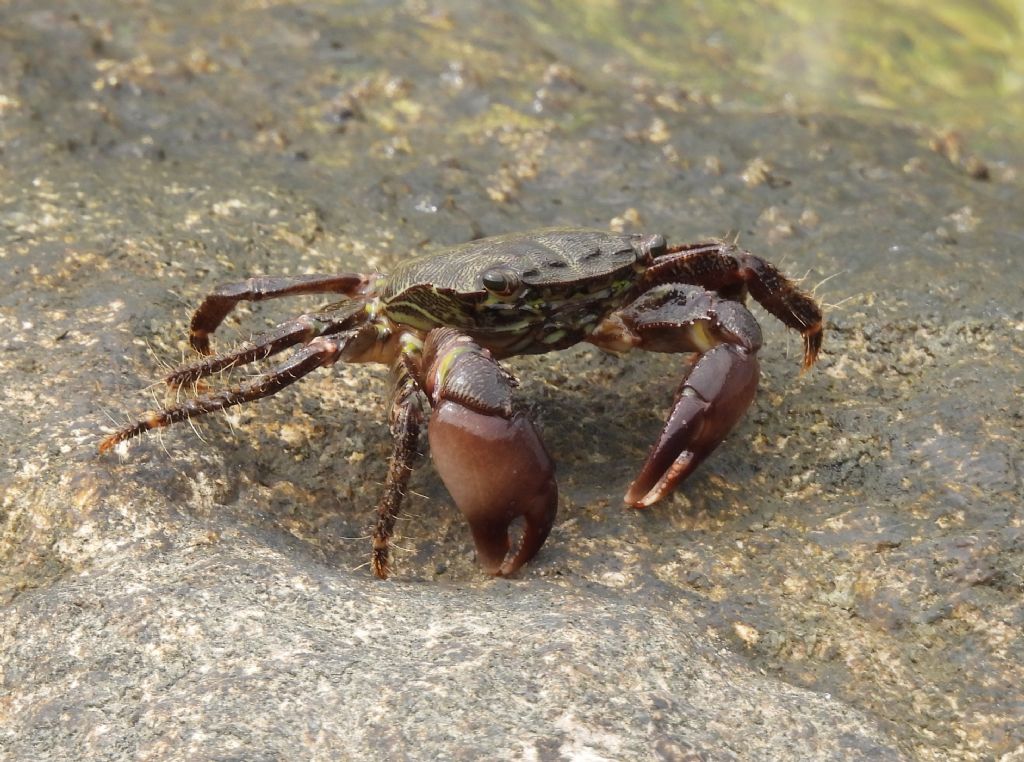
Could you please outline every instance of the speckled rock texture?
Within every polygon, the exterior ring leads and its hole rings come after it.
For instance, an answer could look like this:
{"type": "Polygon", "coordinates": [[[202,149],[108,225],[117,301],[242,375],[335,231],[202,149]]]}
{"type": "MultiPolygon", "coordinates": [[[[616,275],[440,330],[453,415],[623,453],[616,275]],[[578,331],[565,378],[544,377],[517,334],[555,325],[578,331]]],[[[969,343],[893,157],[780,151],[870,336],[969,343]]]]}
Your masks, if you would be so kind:
{"type": "MultiPolygon", "coordinates": [[[[562,43],[537,5],[517,15],[468,3],[144,4],[15,0],[0,7],[0,443],[0,759],[65,759],[1021,759],[1024,752],[1024,330],[1020,145],[979,158],[960,140],[895,123],[783,108],[758,109],[655,76],[601,46],[562,43]],[[368,530],[389,454],[383,368],[336,366],[267,401],[144,438],[117,455],[97,455],[101,435],[168,398],[157,379],[185,356],[188,313],[215,284],[257,274],[386,269],[406,257],[485,235],[552,224],[666,233],[675,242],[729,234],[799,278],[827,305],[826,346],[817,368],[799,375],[799,341],[761,311],[763,384],[751,411],[719,451],[671,498],[646,511],[625,510],[620,499],[660,427],[683,363],[673,356],[607,357],[588,347],[508,362],[522,382],[517,400],[534,418],[559,466],[560,512],[547,546],[515,580],[488,580],[478,571],[467,530],[425,457],[400,523],[395,577],[383,584],[368,573],[368,530]]],[[[243,307],[215,337],[224,346],[317,304],[316,299],[243,307]]]]}
{"type": "Polygon", "coordinates": [[[782,683],[755,670],[699,632],[693,617],[626,602],[597,585],[568,596],[558,589],[498,582],[472,589],[424,584],[374,585],[361,576],[336,573],[300,551],[277,553],[246,540],[227,547],[193,546],[117,560],[102,569],[57,583],[43,596],[23,596],[9,612],[9,630],[34,635],[5,640],[6,680],[18,688],[7,705],[22,727],[9,729],[4,748],[15,758],[74,756],[202,759],[395,758],[440,759],[529,758],[690,759],[712,750],[714,759],[793,758],[869,759],[896,755],[886,738],[863,713],[827,696],[782,683]]]}

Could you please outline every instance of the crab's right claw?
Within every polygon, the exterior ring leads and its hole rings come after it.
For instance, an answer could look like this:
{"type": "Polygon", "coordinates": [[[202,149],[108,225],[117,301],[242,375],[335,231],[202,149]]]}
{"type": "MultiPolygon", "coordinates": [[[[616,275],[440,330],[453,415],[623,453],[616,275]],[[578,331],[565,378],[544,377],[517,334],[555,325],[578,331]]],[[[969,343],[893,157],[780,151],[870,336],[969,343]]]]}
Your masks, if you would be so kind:
{"type": "Polygon", "coordinates": [[[754,398],[759,378],[759,368],[755,353],[733,344],[719,344],[701,355],[681,384],[674,406],[657,442],[652,449],[638,476],[630,486],[623,500],[632,507],[644,508],[660,500],[693,471],[721,442],[742,416],[754,398]]]}
{"type": "Polygon", "coordinates": [[[455,402],[445,401],[435,408],[429,425],[429,437],[433,461],[448,491],[469,524],[481,566],[489,574],[503,576],[513,574],[537,553],[551,530],[557,510],[557,489],[552,461],[530,421],[524,415],[517,413],[508,418],[478,412],[455,402]],[[518,543],[514,548],[509,530],[518,518],[523,521],[518,543]]]}

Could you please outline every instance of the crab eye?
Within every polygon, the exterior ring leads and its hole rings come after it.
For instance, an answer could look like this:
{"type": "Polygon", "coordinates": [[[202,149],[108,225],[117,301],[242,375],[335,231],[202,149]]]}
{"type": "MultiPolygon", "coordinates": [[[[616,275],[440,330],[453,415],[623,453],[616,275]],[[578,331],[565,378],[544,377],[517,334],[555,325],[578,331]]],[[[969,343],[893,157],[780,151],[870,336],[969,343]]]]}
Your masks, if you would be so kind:
{"type": "Polygon", "coordinates": [[[516,272],[504,267],[494,267],[484,271],[481,277],[482,283],[485,289],[495,294],[503,296],[508,296],[516,292],[520,287],[522,283],[520,276],[516,272]]]}
{"type": "Polygon", "coordinates": [[[667,249],[667,243],[665,237],[660,234],[645,236],[639,236],[634,244],[634,248],[639,255],[641,262],[645,264],[653,263],[653,259],[666,253],[667,249]]]}

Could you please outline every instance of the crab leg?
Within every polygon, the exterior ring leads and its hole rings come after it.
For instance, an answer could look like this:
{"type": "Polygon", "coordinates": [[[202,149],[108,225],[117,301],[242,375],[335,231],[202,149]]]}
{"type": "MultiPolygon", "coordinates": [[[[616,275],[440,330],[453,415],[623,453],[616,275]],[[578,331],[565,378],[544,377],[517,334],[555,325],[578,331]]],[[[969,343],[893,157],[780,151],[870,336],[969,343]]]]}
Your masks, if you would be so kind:
{"type": "Polygon", "coordinates": [[[371,566],[375,575],[386,580],[390,574],[389,551],[395,524],[407,487],[414,463],[418,455],[418,444],[424,416],[422,396],[406,365],[399,361],[393,369],[390,426],[394,442],[383,494],[377,508],[378,518],[373,532],[371,566]]]}
{"type": "Polygon", "coordinates": [[[815,362],[822,343],[822,313],[816,302],[802,291],[770,263],[741,249],[734,244],[720,241],[710,241],[672,247],[657,258],[655,262],[644,274],[645,287],[679,281],[696,284],[731,298],[744,296],[747,291],[769,312],[789,327],[802,333],[804,345],[803,370],[807,369],[815,362]]]}
{"type": "Polygon", "coordinates": [[[151,430],[272,395],[318,368],[329,366],[346,355],[347,351],[354,347],[358,350],[366,343],[366,330],[356,330],[343,333],[318,337],[266,373],[244,383],[222,390],[190,399],[182,403],[148,414],[144,417],[104,438],[99,445],[100,452],[107,452],[117,444],[151,430]]]}
{"type": "Polygon", "coordinates": [[[281,324],[272,330],[256,336],[235,351],[204,357],[196,362],[175,370],[163,379],[169,386],[178,387],[190,382],[194,382],[224,370],[262,360],[295,345],[308,342],[317,336],[340,332],[349,327],[366,305],[362,300],[349,300],[339,304],[335,309],[306,314],[281,324]]]}
{"type": "Polygon", "coordinates": [[[239,301],[260,301],[289,296],[331,293],[352,296],[363,294],[376,276],[353,273],[336,274],[315,274],[286,277],[253,277],[241,282],[221,285],[205,298],[193,315],[190,326],[190,345],[197,351],[205,355],[210,353],[209,335],[213,333],[239,301]]]}
{"type": "Polygon", "coordinates": [[[513,408],[511,394],[514,382],[489,353],[466,336],[451,329],[439,328],[428,334],[423,349],[422,384],[434,407],[428,431],[433,462],[450,494],[468,522],[482,568],[491,575],[510,575],[536,555],[552,528],[557,508],[557,491],[553,463],[530,420],[513,408]],[[516,519],[523,519],[521,538],[514,548],[509,532],[516,519]]]}
{"type": "Polygon", "coordinates": [[[659,352],[699,352],[699,356],[683,378],[667,421],[639,474],[630,486],[624,498],[627,504],[637,508],[646,507],[660,500],[685,478],[717,447],[746,411],[754,397],[759,376],[756,353],[761,344],[760,330],[750,313],[740,303],[720,298],[700,287],[671,283],[656,287],[601,323],[588,340],[605,349],[620,352],[637,348],[659,352]]]}

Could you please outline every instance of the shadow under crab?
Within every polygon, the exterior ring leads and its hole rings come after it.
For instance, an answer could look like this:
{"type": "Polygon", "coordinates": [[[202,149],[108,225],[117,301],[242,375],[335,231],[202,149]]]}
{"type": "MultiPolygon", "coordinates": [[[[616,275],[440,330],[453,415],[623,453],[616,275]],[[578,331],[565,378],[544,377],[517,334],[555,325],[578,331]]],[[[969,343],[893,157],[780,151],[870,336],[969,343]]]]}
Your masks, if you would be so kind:
{"type": "Polygon", "coordinates": [[[429,407],[432,412],[428,434],[434,465],[470,527],[481,565],[488,574],[508,576],[534,557],[552,529],[558,504],[554,465],[531,421],[513,403],[514,378],[497,362],[506,357],[559,350],[584,341],[616,354],[636,349],[697,355],[682,379],[665,426],[624,499],[627,504],[642,509],[662,499],[719,445],[750,405],[758,385],[761,330],[743,303],[748,293],[778,319],[804,336],[803,368],[813,365],[822,343],[822,314],[818,305],[771,264],[725,241],[668,246],[663,236],[576,230],[544,230],[477,240],[439,254],[408,260],[388,276],[349,273],[255,278],[218,288],[203,301],[191,320],[190,344],[206,358],[173,371],[165,380],[175,388],[298,346],[288,359],[251,380],[146,415],[101,440],[101,453],[146,431],[272,395],[316,369],[339,362],[377,362],[389,365],[391,376],[389,419],[394,445],[373,535],[372,568],[381,579],[390,574],[389,547],[429,407]],[[343,300],[285,322],[233,351],[211,356],[209,338],[238,302],[320,293],[341,295],[343,300]],[[520,519],[524,530],[513,545],[509,528],[520,519]]]}

